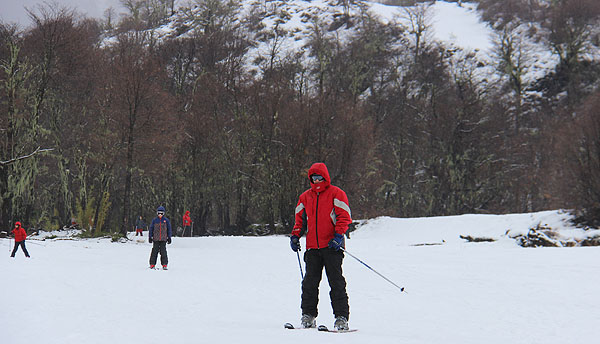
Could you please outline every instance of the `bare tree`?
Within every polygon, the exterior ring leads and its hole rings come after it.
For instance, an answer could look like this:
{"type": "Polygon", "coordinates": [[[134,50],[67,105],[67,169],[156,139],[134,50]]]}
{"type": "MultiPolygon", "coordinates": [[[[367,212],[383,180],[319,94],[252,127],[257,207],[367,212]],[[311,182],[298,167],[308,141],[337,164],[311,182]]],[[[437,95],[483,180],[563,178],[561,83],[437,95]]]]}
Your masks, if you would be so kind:
{"type": "Polygon", "coordinates": [[[600,105],[600,93],[596,92],[577,110],[577,116],[571,120],[558,122],[553,128],[558,138],[555,146],[559,159],[562,164],[561,175],[556,178],[552,189],[557,196],[561,196],[561,201],[576,210],[578,216],[577,221],[582,224],[597,228],[600,224],[600,121],[597,114],[597,110],[600,105]]]}
{"type": "Polygon", "coordinates": [[[409,24],[408,33],[413,36],[414,57],[415,63],[418,59],[422,51],[428,47],[425,46],[429,43],[432,36],[431,25],[432,15],[430,11],[430,4],[419,3],[412,7],[406,7],[404,11],[409,24]]]}
{"type": "Polygon", "coordinates": [[[169,99],[161,89],[160,83],[163,77],[163,72],[158,63],[157,59],[147,46],[148,38],[147,33],[137,32],[119,35],[117,44],[111,48],[111,70],[112,82],[110,86],[113,91],[112,98],[112,120],[119,135],[121,150],[124,154],[123,159],[122,219],[121,231],[124,235],[130,227],[132,180],[135,171],[139,165],[141,156],[137,156],[137,148],[141,145],[146,145],[146,149],[153,147],[162,147],[155,152],[162,152],[164,147],[168,147],[176,142],[176,132],[172,133],[165,130],[172,124],[168,119],[175,115],[168,112],[169,99]]]}
{"type": "Polygon", "coordinates": [[[528,52],[530,48],[522,38],[524,34],[516,29],[518,28],[509,24],[504,27],[495,42],[494,53],[497,59],[497,69],[501,76],[506,79],[506,84],[509,90],[513,92],[514,96],[513,125],[515,133],[518,133],[520,129],[520,118],[523,114],[523,105],[525,89],[527,85],[527,81],[523,79],[527,70],[532,62],[528,52]]]}
{"type": "Polygon", "coordinates": [[[567,92],[567,101],[570,106],[576,105],[580,100],[582,86],[581,81],[585,72],[582,63],[587,52],[600,52],[600,47],[593,45],[591,40],[593,31],[600,25],[600,2],[593,0],[565,0],[554,2],[548,9],[547,19],[544,24],[550,31],[548,42],[554,54],[558,56],[559,62],[557,69],[558,78],[564,80],[564,86],[567,92]]]}

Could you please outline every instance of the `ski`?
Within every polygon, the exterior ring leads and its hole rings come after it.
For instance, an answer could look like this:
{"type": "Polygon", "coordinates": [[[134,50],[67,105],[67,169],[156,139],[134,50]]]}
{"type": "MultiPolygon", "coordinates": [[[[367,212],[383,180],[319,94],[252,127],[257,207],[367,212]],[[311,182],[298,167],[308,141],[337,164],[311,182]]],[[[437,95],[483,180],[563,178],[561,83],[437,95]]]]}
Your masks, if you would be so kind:
{"type": "Polygon", "coordinates": [[[284,326],[285,329],[296,330],[302,330],[311,329],[315,329],[314,327],[312,328],[306,328],[299,326],[301,327],[296,327],[292,324],[288,322],[289,323],[285,323],[284,326]]]}
{"type": "Polygon", "coordinates": [[[323,325],[319,325],[317,329],[321,332],[336,333],[345,333],[354,332],[358,331],[358,329],[340,330],[328,329],[327,326],[323,325]]]}
{"type": "MultiPolygon", "coordinates": [[[[317,330],[321,332],[338,333],[343,333],[354,332],[358,331],[358,329],[340,330],[328,329],[328,327],[324,325],[318,325],[317,330]]],[[[285,329],[295,330],[299,330],[314,329],[314,326],[313,328],[295,327],[293,324],[289,323],[285,323],[284,326],[285,329]]]]}

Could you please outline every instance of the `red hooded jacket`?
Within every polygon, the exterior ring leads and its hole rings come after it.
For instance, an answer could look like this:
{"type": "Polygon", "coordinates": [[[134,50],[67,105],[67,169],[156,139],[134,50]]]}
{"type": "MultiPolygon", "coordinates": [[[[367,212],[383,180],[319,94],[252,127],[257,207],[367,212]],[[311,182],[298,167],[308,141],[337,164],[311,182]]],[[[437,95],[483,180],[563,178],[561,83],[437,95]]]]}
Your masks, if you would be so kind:
{"type": "Polygon", "coordinates": [[[310,180],[310,175],[317,174],[323,176],[325,180],[319,183],[311,183],[311,188],[300,195],[298,203],[295,212],[295,223],[292,234],[301,237],[306,228],[306,248],[310,249],[325,248],[334,236],[335,233],[344,234],[352,220],[347,196],[344,191],[337,187],[330,184],[331,181],[327,167],[324,163],[316,163],[311,166],[308,175],[310,180]]]}
{"type": "Polygon", "coordinates": [[[190,213],[189,211],[186,211],[185,215],[183,217],[183,225],[186,226],[191,226],[191,222],[190,213]]]}
{"type": "Polygon", "coordinates": [[[14,233],[15,242],[20,242],[25,240],[27,236],[25,229],[21,227],[21,223],[20,222],[16,222],[15,225],[15,227],[12,231],[13,235],[14,233]]]}

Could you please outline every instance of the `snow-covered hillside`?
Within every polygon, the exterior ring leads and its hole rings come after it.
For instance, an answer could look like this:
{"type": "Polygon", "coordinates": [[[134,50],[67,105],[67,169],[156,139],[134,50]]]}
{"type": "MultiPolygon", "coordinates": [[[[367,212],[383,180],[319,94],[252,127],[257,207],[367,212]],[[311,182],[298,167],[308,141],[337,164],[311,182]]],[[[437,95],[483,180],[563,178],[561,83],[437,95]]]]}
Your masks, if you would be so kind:
{"type": "MultiPolygon", "coordinates": [[[[583,238],[585,232],[568,226],[566,214],[558,211],[515,215],[469,215],[450,217],[408,219],[380,218],[368,221],[354,231],[347,243],[347,250],[396,283],[406,288],[404,294],[348,255],[344,262],[351,310],[350,325],[359,332],[344,334],[321,333],[313,330],[292,331],[282,328],[285,322],[299,323],[300,277],[297,256],[290,250],[287,236],[175,238],[169,247],[170,269],[166,271],[148,270],[147,265],[151,245],[132,236],[128,243],[111,243],[109,239],[69,240],[59,237],[42,241],[27,241],[31,259],[26,259],[20,251],[14,259],[9,258],[9,240],[2,241],[5,257],[0,260],[5,293],[0,300],[1,343],[21,344],[120,343],[132,344],[221,342],[226,343],[455,343],[590,343],[596,340],[595,326],[600,322],[598,293],[600,248],[590,247],[526,249],[518,246],[506,233],[524,233],[541,223],[566,237],[583,238]],[[495,242],[473,243],[460,239],[460,235],[482,236],[499,239],[495,242]]],[[[325,280],[321,285],[318,323],[331,326],[333,321],[328,296],[328,286],[325,280]]]]}
{"type": "MultiPolygon", "coordinates": [[[[382,23],[403,27],[407,42],[413,39],[411,31],[414,24],[416,13],[425,10],[425,23],[427,27],[424,36],[429,45],[437,42],[454,51],[458,61],[465,55],[471,55],[479,65],[477,72],[480,79],[492,83],[499,78],[496,68],[498,58],[495,55],[495,41],[499,40],[502,33],[495,30],[482,20],[475,2],[463,2],[461,7],[455,2],[437,1],[419,4],[420,11],[416,7],[385,5],[377,2],[365,1],[353,1],[346,10],[338,0],[279,0],[269,1],[243,0],[240,7],[228,17],[221,18],[223,25],[243,27],[253,22],[247,37],[253,44],[245,56],[246,70],[260,74],[259,61],[268,61],[281,59],[287,56],[300,56],[302,63],[308,64],[312,58],[308,53],[308,46],[317,24],[326,28],[321,34],[342,42],[357,32],[356,19],[366,15],[379,19],[382,23]],[[350,17],[350,24],[345,24],[345,13],[350,17]]],[[[530,37],[528,31],[544,31],[533,23],[523,23],[514,29],[513,38],[514,44],[519,44],[519,57],[523,70],[522,80],[526,85],[533,83],[554,70],[558,62],[558,58],[552,54],[547,42],[539,37],[530,37]]],[[[193,37],[195,30],[202,30],[205,24],[200,6],[189,8],[181,8],[164,25],[152,30],[152,36],[161,39],[179,37],[193,37]]],[[[105,39],[105,44],[111,44],[115,38],[105,39]]],[[[597,50],[589,53],[597,55],[597,50]]]]}
{"type": "MultiPolygon", "coordinates": [[[[344,17],[344,9],[339,0],[316,0],[314,1],[275,1],[269,2],[269,6],[275,14],[265,17],[262,21],[265,30],[272,30],[276,27],[279,32],[285,33],[278,42],[277,51],[289,53],[303,51],[314,34],[313,27],[315,22],[325,23],[332,30],[324,34],[343,40],[354,33],[357,27],[351,25],[342,25],[340,18],[344,17]]],[[[493,35],[493,30],[480,20],[480,16],[476,10],[476,4],[467,3],[460,7],[455,3],[438,1],[424,7],[428,24],[427,35],[449,47],[461,49],[467,52],[481,53],[480,59],[487,59],[491,51],[493,35]]],[[[368,14],[386,24],[403,26],[410,30],[409,12],[415,12],[413,7],[393,6],[367,1],[357,1],[349,6],[348,13],[351,18],[357,18],[368,14]]],[[[249,55],[252,59],[269,56],[273,50],[273,42],[265,41],[258,43],[249,55]]],[[[247,13],[254,2],[247,2],[245,8],[247,13]]],[[[305,55],[303,60],[308,61],[309,57],[305,55]]]]}

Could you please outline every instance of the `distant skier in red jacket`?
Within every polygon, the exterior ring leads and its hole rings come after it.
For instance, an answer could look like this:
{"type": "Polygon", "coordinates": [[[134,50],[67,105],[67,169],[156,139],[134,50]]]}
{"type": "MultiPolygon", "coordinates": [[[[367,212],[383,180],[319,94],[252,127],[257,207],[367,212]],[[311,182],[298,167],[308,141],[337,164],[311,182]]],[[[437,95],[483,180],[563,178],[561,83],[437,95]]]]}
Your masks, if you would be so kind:
{"type": "Polygon", "coordinates": [[[330,297],[335,319],[334,327],[338,330],[348,330],[349,309],[345,278],[342,273],[343,250],[339,249],[345,247],[344,236],[352,219],[347,197],[344,191],[337,187],[330,184],[330,178],[328,170],[324,163],[316,163],[311,166],[308,175],[311,188],[300,195],[295,212],[295,223],[290,240],[291,249],[296,252],[300,250],[300,238],[306,230],[306,246],[307,250],[304,255],[304,260],[306,264],[306,274],[302,282],[302,298],[301,303],[302,315],[301,322],[303,327],[315,327],[316,323],[319,286],[324,266],[331,290],[330,297]]]}
{"type": "Polygon", "coordinates": [[[27,236],[25,229],[22,226],[20,222],[16,222],[15,227],[12,231],[15,241],[15,245],[10,257],[14,258],[19,246],[21,246],[22,249],[26,257],[30,257],[25,245],[25,241],[27,236]]]}
{"type": "Polygon", "coordinates": [[[184,226],[183,236],[185,236],[186,231],[190,230],[190,237],[192,236],[191,229],[192,222],[191,219],[190,215],[190,211],[186,211],[183,217],[183,228],[184,226]]]}

